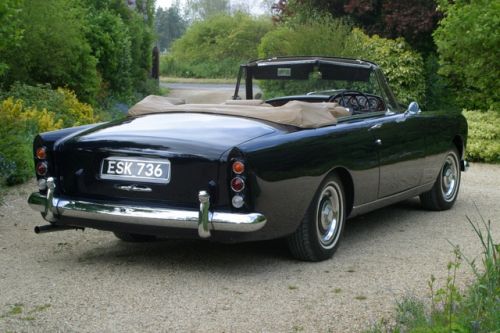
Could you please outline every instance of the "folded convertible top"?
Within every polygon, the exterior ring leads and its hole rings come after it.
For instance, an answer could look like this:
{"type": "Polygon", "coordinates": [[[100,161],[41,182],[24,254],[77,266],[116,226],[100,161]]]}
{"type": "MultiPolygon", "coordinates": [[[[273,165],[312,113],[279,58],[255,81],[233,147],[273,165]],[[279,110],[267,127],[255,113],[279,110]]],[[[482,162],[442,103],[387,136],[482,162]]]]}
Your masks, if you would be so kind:
{"type": "Polygon", "coordinates": [[[255,100],[238,102],[234,101],[229,101],[223,104],[181,104],[181,100],[160,96],[150,95],[132,107],[129,111],[129,115],[135,117],[148,114],[159,113],[187,112],[190,113],[206,113],[237,116],[263,120],[286,125],[290,125],[302,128],[316,128],[336,124],[338,117],[350,115],[348,111],[336,103],[309,103],[297,101],[291,101],[282,106],[276,107],[255,100]]]}

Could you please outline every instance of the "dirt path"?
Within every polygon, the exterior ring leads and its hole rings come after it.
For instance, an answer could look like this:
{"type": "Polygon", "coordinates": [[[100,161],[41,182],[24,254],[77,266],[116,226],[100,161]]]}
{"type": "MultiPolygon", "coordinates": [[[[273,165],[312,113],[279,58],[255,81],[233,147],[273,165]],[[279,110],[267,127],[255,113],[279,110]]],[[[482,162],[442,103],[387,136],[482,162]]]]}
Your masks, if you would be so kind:
{"type": "MultiPolygon", "coordinates": [[[[444,212],[422,211],[416,198],[349,221],[343,243],[333,259],[319,263],[305,263],[292,260],[281,242],[226,245],[197,241],[169,241],[144,244],[126,244],[117,240],[109,233],[90,230],[83,232],[69,231],[38,236],[33,233],[33,227],[43,223],[39,215],[27,208],[26,197],[35,187],[34,183],[12,188],[0,209],[0,331],[125,332],[135,331],[294,332],[358,332],[384,316],[390,316],[396,298],[406,294],[424,297],[427,293],[426,283],[432,273],[442,280],[446,274],[446,265],[451,256],[450,242],[458,244],[471,256],[479,252],[478,243],[466,220],[466,214],[477,220],[476,204],[485,218],[492,218],[497,241],[500,237],[497,218],[500,214],[500,166],[474,165],[464,176],[460,195],[454,209],[444,212]]],[[[465,271],[461,276],[463,282],[469,275],[465,271]]]]}
{"type": "Polygon", "coordinates": [[[209,103],[213,103],[217,104],[225,101],[231,99],[234,94],[234,84],[211,84],[189,83],[163,83],[162,81],[161,85],[170,89],[169,97],[172,97],[184,99],[187,103],[202,104],[209,103]]]}

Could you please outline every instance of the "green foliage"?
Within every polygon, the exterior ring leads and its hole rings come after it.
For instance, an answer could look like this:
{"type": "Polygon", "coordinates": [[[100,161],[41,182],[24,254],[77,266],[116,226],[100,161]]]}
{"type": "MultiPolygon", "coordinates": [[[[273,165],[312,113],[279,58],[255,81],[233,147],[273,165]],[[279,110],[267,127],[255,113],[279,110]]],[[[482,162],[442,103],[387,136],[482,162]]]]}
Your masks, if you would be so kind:
{"type": "Polygon", "coordinates": [[[440,57],[441,68],[440,73],[446,76],[452,84],[453,89],[457,92],[458,100],[463,108],[484,110],[493,109],[499,110],[500,104],[500,81],[498,77],[500,70],[500,59],[496,51],[500,44],[500,2],[488,0],[453,1],[439,0],[439,9],[443,11],[446,16],[440,21],[438,29],[433,33],[440,57]]]}
{"type": "Polygon", "coordinates": [[[229,0],[187,0],[187,9],[188,15],[191,20],[205,20],[221,14],[224,14],[228,15],[230,12],[230,5],[231,5],[229,0]]]}
{"type": "Polygon", "coordinates": [[[97,59],[97,68],[102,80],[99,93],[99,100],[101,104],[109,103],[109,99],[125,101],[131,104],[145,95],[155,92],[159,87],[152,87],[148,80],[150,76],[150,71],[152,59],[154,7],[154,1],[150,0],[136,1],[136,10],[129,8],[126,1],[108,0],[85,0],[84,5],[86,9],[86,19],[88,27],[87,38],[91,46],[93,54],[97,59]]]}
{"type": "Polygon", "coordinates": [[[394,40],[382,38],[376,35],[370,37],[357,28],[351,30],[349,26],[342,21],[333,19],[328,16],[321,16],[314,14],[315,20],[299,17],[298,21],[292,21],[270,32],[263,37],[259,49],[259,57],[265,57],[282,55],[308,55],[341,56],[350,57],[372,61],[381,66],[393,91],[400,102],[407,104],[414,100],[422,101],[425,93],[425,86],[423,62],[422,58],[418,53],[414,52],[402,38],[394,40]]]}
{"type": "Polygon", "coordinates": [[[166,9],[159,8],[156,13],[155,28],[156,33],[158,37],[158,45],[161,51],[164,51],[170,48],[171,43],[183,35],[187,27],[187,23],[180,14],[178,6],[174,5],[166,9]]]}
{"type": "Polygon", "coordinates": [[[0,123],[0,163],[2,166],[0,173],[0,184],[12,185],[26,180],[33,176],[32,140],[38,132],[54,130],[62,127],[62,120],[56,120],[55,114],[44,109],[40,110],[32,107],[25,107],[22,101],[9,98],[0,103],[0,116],[2,120],[0,123]]]}
{"type": "Polygon", "coordinates": [[[407,104],[413,101],[423,101],[425,92],[425,85],[423,61],[421,55],[412,50],[406,42],[401,38],[393,40],[380,37],[376,35],[370,37],[358,29],[354,29],[346,42],[347,47],[344,53],[347,56],[372,61],[378,64],[382,69],[392,89],[398,100],[402,103],[407,104]]]}
{"type": "Polygon", "coordinates": [[[396,323],[392,325],[386,321],[382,321],[368,332],[406,332],[425,333],[448,332],[463,333],[470,332],[481,333],[497,332],[500,325],[500,244],[494,242],[491,231],[491,223],[483,220],[479,223],[474,223],[467,217],[479,240],[483,250],[481,261],[481,268],[478,267],[475,259],[471,260],[465,256],[458,246],[454,246],[455,259],[448,264],[448,274],[444,286],[440,288],[435,287],[436,280],[432,275],[429,284],[431,297],[430,301],[431,307],[427,312],[423,301],[410,297],[397,304],[396,323]],[[457,270],[464,261],[470,266],[476,279],[463,294],[456,285],[457,270]]]}
{"type": "Polygon", "coordinates": [[[351,28],[341,20],[334,20],[327,16],[320,16],[313,20],[302,23],[291,22],[267,33],[263,38],[258,48],[259,57],[263,58],[276,56],[299,55],[343,56],[347,39],[349,38],[351,32],[351,28]]]}
{"type": "Polygon", "coordinates": [[[488,162],[500,163],[500,112],[491,110],[487,112],[477,111],[464,111],[463,113],[467,120],[469,127],[467,149],[466,151],[468,160],[488,162]]]}
{"type": "Polygon", "coordinates": [[[102,115],[96,114],[90,105],[79,102],[74,92],[64,88],[53,90],[48,86],[30,86],[16,83],[12,86],[11,90],[0,95],[0,135],[0,186],[4,184],[11,185],[21,182],[33,176],[33,166],[32,145],[33,139],[37,133],[97,122],[101,119],[102,115]]]}
{"type": "Polygon", "coordinates": [[[19,16],[21,0],[3,0],[0,3],[0,78],[8,68],[8,64],[5,62],[4,55],[4,51],[16,44],[21,40],[23,31],[20,26],[19,16]]]}
{"type": "Polygon", "coordinates": [[[130,7],[125,0],[54,0],[40,1],[18,0],[4,0],[0,5],[0,85],[7,90],[15,81],[32,85],[41,84],[49,84],[54,87],[66,87],[76,92],[78,98],[94,105],[110,103],[117,100],[132,103],[144,95],[156,90],[147,81],[150,76],[153,40],[154,0],[136,0],[136,7],[130,7]]]}
{"type": "Polygon", "coordinates": [[[290,20],[294,20],[298,17],[311,17],[311,13],[329,13],[335,18],[342,18],[351,22],[369,35],[377,34],[385,38],[394,38],[403,37],[414,49],[425,54],[435,49],[431,34],[435,28],[441,15],[436,10],[437,4],[435,0],[412,0],[408,1],[394,0],[282,0],[276,0],[273,7],[274,19],[281,22],[290,20]]]}
{"type": "Polygon", "coordinates": [[[460,111],[460,108],[457,106],[455,92],[450,89],[447,79],[438,73],[439,69],[439,65],[437,55],[430,53],[425,60],[425,72],[426,86],[425,99],[422,104],[425,110],[446,110],[451,112],[460,111]]]}
{"type": "Polygon", "coordinates": [[[132,59],[130,54],[131,42],[126,25],[118,14],[117,15],[106,8],[98,11],[94,10],[88,12],[87,19],[88,30],[87,35],[87,39],[92,47],[92,52],[97,60],[97,68],[102,80],[101,88],[99,92],[99,101],[107,98],[110,94],[114,94],[124,96],[129,96],[133,91],[131,76],[132,59]]]}
{"type": "Polygon", "coordinates": [[[257,57],[257,46],[262,38],[272,27],[271,22],[265,19],[254,18],[241,12],[232,16],[224,15],[215,16],[205,21],[195,22],[180,39],[175,41],[170,54],[162,59],[162,74],[189,77],[235,77],[240,64],[257,57]]]}
{"type": "Polygon", "coordinates": [[[11,98],[22,101],[23,106],[27,108],[33,108],[41,110],[45,109],[53,113],[56,119],[61,120],[63,127],[69,127],[98,122],[103,115],[95,114],[93,108],[88,104],[79,102],[74,92],[64,88],[59,88],[53,91],[50,86],[46,85],[31,86],[19,83],[15,83],[8,92],[0,94],[0,100],[11,98]]]}
{"type": "Polygon", "coordinates": [[[21,27],[24,31],[23,38],[17,45],[13,45],[6,50],[4,56],[10,68],[6,74],[6,81],[7,85],[15,81],[21,81],[27,83],[45,83],[49,82],[55,86],[66,86],[75,91],[83,99],[87,101],[94,101],[99,83],[96,68],[96,60],[91,54],[91,49],[85,38],[85,22],[82,17],[84,13],[81,8],[69,0],[31,1],[24,0],[19,15],[21,27]]]}

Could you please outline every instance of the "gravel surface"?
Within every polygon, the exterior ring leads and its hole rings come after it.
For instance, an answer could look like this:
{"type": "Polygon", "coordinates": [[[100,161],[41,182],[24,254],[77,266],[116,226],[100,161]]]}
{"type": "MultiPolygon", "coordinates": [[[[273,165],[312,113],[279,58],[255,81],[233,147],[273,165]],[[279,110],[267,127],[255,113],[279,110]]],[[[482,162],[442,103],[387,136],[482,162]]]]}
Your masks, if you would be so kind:
{"type": "MultiPolygon", "coordinates": [[[[318,263],[299,262],[292,259],[281,241],[227,245],[201,241],[162,241],[138,244],[128,244],[115,239],[111,233],[89,230],[84,232],[70,231],[39,235],[33,234],[33,226],[45,224],[39,215],[29,209],[25,199],[35,188],[34,182],[10,189],[0,208],[0,332],[163,332],[359,332],[383,318],[391,318],[396,300],[405,295],[412,295],[423,298],[428,294],[427,282],[433,273],[442,284],[447,273],[446,265],[453,256],[451,243],[460,245],[471,258],[480,253],[479,243],[466,219],[466,215],[479,222],[478,209],[484,218],[492,220],[494,235],[499,241],[500,189],[500,166],[473,164],[469,172],[463,174],[462,188],[454,209],[442,213],[422,210],[417,197],[348,221],[342,245],[332,259],[318,263]]],[[[462,284],[471,278],[470,272],[465,267],[458,275],[462,284]]]]}
{"type": "MultiPolygon", "coordinates": [[[[420,208],[418,199],[408,200],[349,221],[341,247],[332,259],[319,263],[307,263],[291,260],[283,243],[279,241],[228,245],[199,241],[165,241],[141,244],[128,244],[117,240],[111,233],[89,230],[84,232],[70,231],[40,235],[33,234],[33,227],[44,223],[39,215],[28,208],[26,198],[35,186],[34,182],[11,189],[0,208],[0,332],[14,331],[87,332],[173,331],[204,332],[358,332],[384,317],[390,318],[396,300],[403,295],[427,296],[426,283],[432,273],[442,282],[446,274],[446,264],[453,257],[450,243],[459,244],[469,256],[477,255],[480,250],[478,242],[466,220],[466,214],[478,221],[476,205],[484,217],[492,220],[496,240],[500,238],[497,216],[500,212],[500,166],[474,165],[463,176],[461,192],[454,208],[444,212],[428,212],[420,208]]],[[[465,268],[459,275],[463,283],[471,276],[465,268]]]]}

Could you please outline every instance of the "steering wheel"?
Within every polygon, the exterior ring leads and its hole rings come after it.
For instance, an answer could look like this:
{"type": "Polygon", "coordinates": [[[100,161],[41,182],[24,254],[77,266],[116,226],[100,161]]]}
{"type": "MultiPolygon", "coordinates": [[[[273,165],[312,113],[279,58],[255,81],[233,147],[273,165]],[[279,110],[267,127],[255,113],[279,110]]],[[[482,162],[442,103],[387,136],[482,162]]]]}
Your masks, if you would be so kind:
{"type": "Polygon", "coordinates": [[[344,107],[348,107],[351,106],[355,111],[364,112],[370,112],[370,106],[368,97],[363,93],[359,91],[355,90],[345,90],[337,94],[329,97],[328,102],[332,102],[336,99],[340,97],[339,104],[344,107]],[[364,108],[363,108],[356,95],[364,97],[364,108]],[[356,106],[351,103],[352,99],[356,101],[356,106]],[[347,98],[346,102],[346,95],[351,95],[347,98]]]}

